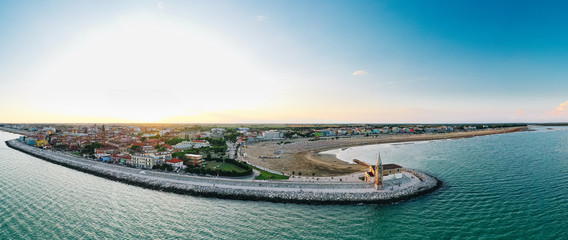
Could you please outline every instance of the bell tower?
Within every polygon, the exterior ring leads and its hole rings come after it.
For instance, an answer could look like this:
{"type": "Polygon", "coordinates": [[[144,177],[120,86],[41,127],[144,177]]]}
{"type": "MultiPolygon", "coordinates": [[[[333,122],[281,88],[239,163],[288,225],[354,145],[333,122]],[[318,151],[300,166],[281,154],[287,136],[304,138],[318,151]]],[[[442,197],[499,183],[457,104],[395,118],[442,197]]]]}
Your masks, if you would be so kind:
{"type": "Polygon", "coordinates": [[[380,190],[384,189],[383,188],[383,168],[380,156],[380,152],[377,159],[377,163],[375,166],[375,189],[380,190]]]}
{"type": "Polygon", "coordinates": [[[104,124],[102,126],[102,144],[106,144],[106,132],[104,124]]]}

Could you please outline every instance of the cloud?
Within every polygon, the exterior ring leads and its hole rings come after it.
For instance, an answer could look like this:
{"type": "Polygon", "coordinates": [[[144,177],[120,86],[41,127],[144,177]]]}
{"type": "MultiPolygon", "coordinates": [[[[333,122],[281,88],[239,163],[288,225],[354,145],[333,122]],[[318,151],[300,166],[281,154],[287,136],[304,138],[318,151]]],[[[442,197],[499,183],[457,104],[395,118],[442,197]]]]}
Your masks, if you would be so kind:
{"type": "Polygon", "coordinates": [[[562,103],[557,106],[557,108],[552,111],[546,112],[546,114],[545,114],[547,118],[555,118],[568,116],[568,101],[562,103]]]}
{"type": "Polygon", "coordinates": [[[568,110],[568,101],[565,102],[560,104],[556,109],[557,112],[567,112],[568,110]]]}
{"type": "Polygon", "coordinates": [[[526,113],[524,110],[520,109],[517,110],[517,115],[522,115],[526,113]]]}
{"type": "Polygon", "coordinates": [[[257,17],[257,21],[264,21],[265,20],[265,16],[259,15],[257,17]]]}
{"type": "Polygon", "coordinates": [[[366,72],[367,71],[362,70],[358,70],[352,73],[353,76],[361,76],[369,74],[366,72]]]}
{"type": "Polygon", "coordinates": [[[159,9],[163,9],[164,7],[163,2],[162,1],[158,1],[158,3],[157,4],[159,9]]]}

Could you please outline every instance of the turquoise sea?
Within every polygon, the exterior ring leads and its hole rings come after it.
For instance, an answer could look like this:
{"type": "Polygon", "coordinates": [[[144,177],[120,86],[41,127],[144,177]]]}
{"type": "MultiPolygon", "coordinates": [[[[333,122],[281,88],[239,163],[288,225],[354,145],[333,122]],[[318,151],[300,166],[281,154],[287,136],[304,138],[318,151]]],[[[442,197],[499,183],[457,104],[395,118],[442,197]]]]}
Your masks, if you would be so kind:
{"type": "Polygon", "coordinates": [[[443,180],[445,185],[438,191],[416,199],[389,205],[323,206],[229,200],[202,198],[154,191],[107,180],[49,163],[8,148],[3,142],[18,136],[0,131],[0,239],[264,239],[568,239],[568,130],[561,127],[549,129],[540,127],[535,131],[386,147],[367,147],[349,150],[354,155],[376,154],[380,150],[384,162],[390,162],[425,171],[443,180]]]}

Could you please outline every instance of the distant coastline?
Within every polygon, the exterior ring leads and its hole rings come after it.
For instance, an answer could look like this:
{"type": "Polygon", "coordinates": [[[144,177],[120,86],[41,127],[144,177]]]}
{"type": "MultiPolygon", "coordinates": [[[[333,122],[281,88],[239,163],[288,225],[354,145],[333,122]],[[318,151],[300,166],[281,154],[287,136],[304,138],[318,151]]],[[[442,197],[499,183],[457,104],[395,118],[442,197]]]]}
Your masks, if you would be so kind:
{"type": "Polygon", "coordinates": [[[441,181],[422,172],[409,170],[406,175],[411,176],[413,180],[394,190],[375,190],[370,184],[360,183],[324,183],[281,181],[254,181],[213,178],[191,176],[183,177],[161,173],[145,173],[138,169],[124,168],[73,157],[28,146],[16,140],[10,140],[5,143],[9,147],[49,162],[111,180],[150,189],[188,195],[243,200],[314,204],[386,204],[411,199],[434,191],[442,186],[441,181]]]}
{"type": "Polygon", "coordinates": [[[4,131],[10,133],[21,135],[25,135],[29,132],[14,129],[2,127],[0,127],[0,131],[4,131]]]}
{"type": "Polygon", "coordinates": [[[356,164],[352,164],[339,159],[334,154],[320,154],[325,151],[350,147],[388,143],[399,143],[417,141],[422,141],[465,138],[498,134],[510,133],[524,131],[528,130],[528,127],[513,127],[461,132],[442,133],[432,134],[416,134],[394,135],[382,134],[375,137],[359,137],[336,139],[313,141],[308,141],[304,139],[294,140],[289,144],[283,144],[279,145],[273,142],[265,142],[250,144],[246,150],[247,156],[246,160],[269,169],[285,169],[283,172],[290,175],[293,170],[296,173],[301,172],[310,176],[312,172],[316,176],[325,177],[332,176],[336,177],[365,171],[366,167],[356,164]],[[259,159],[255,156],[266,156],[271,154],[275,151],[283,151],[284,153],[280,159],[259,159]]]}
{"type": "Polygon", "coordinates": [[[426,137],[418,136],[414,139],[410,137],[406,139],[387,139],[383,141],[375,143],[369,143],[344,146],[340,148],[334,148],[322,150],[314,154],[321,155],[326,155],[335,157],[339,160],[346,161],[345,159],[339,159],[336,154],[324,153],[324,152],[346,148],[366,146],[372,145],[385,144],[396,144],[398,145],[409,144],[432,141],[449,140],[459,139],[500,134],[510,133],[524,131],[532,131],[527,127],[514,127],[512,128],[506,128],[502,129],[488,130],[480,132],[468,132],[473,134],[458,135],[442,136],[441,133],[439,137],[436,135],[430,135],[430,137],[426,137]]]}

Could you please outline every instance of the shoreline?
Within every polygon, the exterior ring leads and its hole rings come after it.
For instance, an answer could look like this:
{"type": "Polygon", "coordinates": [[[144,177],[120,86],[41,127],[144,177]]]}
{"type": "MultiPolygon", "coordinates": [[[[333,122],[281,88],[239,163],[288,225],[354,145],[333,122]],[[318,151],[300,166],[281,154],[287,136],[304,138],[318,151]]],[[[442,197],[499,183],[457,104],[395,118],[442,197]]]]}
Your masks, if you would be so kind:
{"type": "MultiPolygon", "coordinates": [[[[496,130],[483,130],[467,132],[456,132],[455,136],[446,136],[454,133],[447,133],[427,135],[421,135],[409,137],[405,139],[388,139],[384,141],[378,141],[380,140],[372,141],[362,142],[355,145],[349,144],[339,146],[340,148],[347,147],[353,147],[371,145],[381,144],[400,143],[415,142],[428,141],[458,139],[468,138],[491,135],[511,133],[516,132],[527,131],[529,127],[513,127],[509,128],[505,128],[496,130]]],[[[332,150],[337,149],[337,147],[333,147],[331,148],[324,149],[319,152],[332,150]]]]}
{"type": "Polygon", "coordinates": [[[372,137],[356,137],[344,139],[309,141],[306,139],[296,139],[290,144],[278,145],[274,142],[261,142],[248,145],[246,160],[262,167],[286,173],[288,175],[298,175],[293,173],[303,172],[305,176],[326,177],[338,177],[361,172],[367,170],[363,165],[349,163],[338,158],[332,154],[321,154],[321,152],[343,148],[388,143],[400,143],[418,141],[426,141],[450,139],[457,139],[525,131],[529,128],[527,127],[513,127],[509,128],[447,133],[410,135],[406,134],[400,135],[380,135],[372,137]],[[282,158],[274,160],[270,159],[259,159],[254,156],[268,156],[278,150],[283,150],[282,158]]]}
{"type": "Polygon", "coordinates": [[[349,205],[356,204],[389,204],[415,198],[434,191],[442,186],[442,182],[438,179],[427,174],[413,170],[407,170],[405,174],[409,176],[417,176],[409,183],[405,183],[394,190],[375,190],[370,184],[360,183],[307,183],[286,181],[286,182],[220,179],[194,176],[188,177],[173,176],[172,174],[157,173],[141,173],[140,169],[133,169],[129,171],[125,168],[110,165],[68,156],[28,146],[15,140],[7,140],[6,145],[11,148],[49,162],[110,180],[153,190],[193,196],[240,200],[261,201],[288,203],[349,205]]]}
{"type": "Polygon", "coordinates": [[[8,132],[9,133],[21,135],[25,135],[29,133],[29,132],[26,131],[13,129],[4,127],[0,127],[0,131],[8,132]]]}

